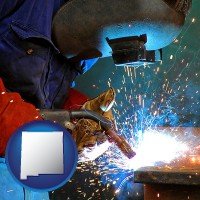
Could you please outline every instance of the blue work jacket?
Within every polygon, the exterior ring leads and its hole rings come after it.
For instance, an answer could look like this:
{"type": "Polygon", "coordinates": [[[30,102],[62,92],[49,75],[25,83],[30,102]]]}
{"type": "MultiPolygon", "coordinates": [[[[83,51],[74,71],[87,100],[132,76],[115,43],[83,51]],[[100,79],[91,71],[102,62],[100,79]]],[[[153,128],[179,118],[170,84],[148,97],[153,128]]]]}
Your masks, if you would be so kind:
{"type": "Polygon", "coordinates": [[[76,63],[70,63],[65,57],[61,55],[59,51],[51,40],[51,26],[53,17],[56,12],[65,2],[64,0],[1,0],[0,7],[0,77],[3,81],[7,90],[20,93],[24,100],[33,104],[38,108],[61,108],[67,96],[69,90],[75,77],[90,68],[95,63],[97,59],[93,59],[76,63]]]}

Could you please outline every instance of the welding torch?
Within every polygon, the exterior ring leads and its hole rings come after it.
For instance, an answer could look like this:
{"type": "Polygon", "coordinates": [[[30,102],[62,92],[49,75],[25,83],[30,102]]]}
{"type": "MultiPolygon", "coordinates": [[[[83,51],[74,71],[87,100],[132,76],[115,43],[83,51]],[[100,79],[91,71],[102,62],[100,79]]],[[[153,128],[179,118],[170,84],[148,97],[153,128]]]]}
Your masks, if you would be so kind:
{"type": "Polygon", "coordinates": [[[44,109],[39,111],[40,114],[43,119],[52,121],[56,122],[65,127],[65,124],[73,119],[77,119],[84,118],[93,120],[100,124],[101,126],[105,131],[105,133],[110,141],[115,143],[117,147],[121,150],[124,155],[130,159],[134,157],[136,154],[132,149],[131,147],[124,137],[122,137],[114,127],[113,123],[109,121],[109,120],[95,112],[90,110],[77,110],[71,111],[55,109],[54,110],[44,109]]]}

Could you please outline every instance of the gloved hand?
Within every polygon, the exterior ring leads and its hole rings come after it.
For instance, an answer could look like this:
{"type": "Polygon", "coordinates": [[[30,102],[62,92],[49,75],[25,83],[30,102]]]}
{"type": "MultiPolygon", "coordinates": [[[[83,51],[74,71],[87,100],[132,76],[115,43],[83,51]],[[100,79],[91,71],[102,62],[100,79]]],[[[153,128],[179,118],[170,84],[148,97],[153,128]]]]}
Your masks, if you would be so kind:
{"type": "Polygon", "coordinates": [[[95,127],[91,125],[90,121],[86,119],[82,119],[78,121],[78,122],[75,126],[72,132],[72,135],[76,143],[79,155],[79,157],[78,161],[81,162],[94,160],[106,151],[110,145],[105,134],[103,130],[95,130],[95,127]]]}
{"type": "MultiPolygon", "coordinates": [[[[88,161],[93,160],[95,159],[106,151],[110,145],[110,143],[107,138],[101,126],[96,122],[92,120],[86,119],[80,119],[75,125],[75,126],[72,131],[72,135],[77,145],[79,156],[79,161],[83,162],[84,161],[88,161]]],[[[113,117],[112,113],[111,108],[115,100],[115,92],[113,88],[109,88],[109,89],[101,94],[97,97],[93,99],[86,101],[81,108],[81,109],[85,109],[94,111],[106,118],[110,121],[114,123],[113,117]]]]}

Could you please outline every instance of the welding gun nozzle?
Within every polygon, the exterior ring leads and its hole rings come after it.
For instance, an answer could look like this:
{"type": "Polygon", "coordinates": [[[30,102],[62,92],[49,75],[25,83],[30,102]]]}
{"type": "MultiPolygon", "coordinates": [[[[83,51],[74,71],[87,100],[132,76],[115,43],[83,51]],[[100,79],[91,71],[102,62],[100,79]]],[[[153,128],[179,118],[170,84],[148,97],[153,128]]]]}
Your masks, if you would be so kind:
{"type": "Polygon", "coordinates": [[[118,131],[114,130],[114,131],[110,129],[107,132],[106,130],[106,135],[108,135],[112,140],[113,141],[114,141],[117,146],[122,152],[124,155],[130,159],[134,157],[136,154],[132,149],[131,147],[125,139],[126,138],[123,138],[120,134],[119,136],[116,132],[118,131]]]}

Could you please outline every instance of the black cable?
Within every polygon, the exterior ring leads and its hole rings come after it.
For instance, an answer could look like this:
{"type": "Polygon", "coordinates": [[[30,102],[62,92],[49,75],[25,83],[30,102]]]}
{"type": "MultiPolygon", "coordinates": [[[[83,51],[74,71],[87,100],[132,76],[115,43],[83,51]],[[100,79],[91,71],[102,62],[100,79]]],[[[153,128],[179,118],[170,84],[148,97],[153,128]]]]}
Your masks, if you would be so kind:
{"type": "Polygon", "coordinates": [[[24,199],[25,200],[25,188],[23,187],[24,199]]]}

